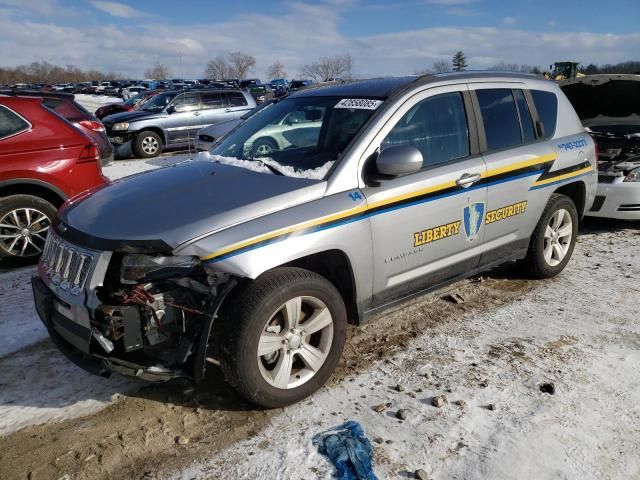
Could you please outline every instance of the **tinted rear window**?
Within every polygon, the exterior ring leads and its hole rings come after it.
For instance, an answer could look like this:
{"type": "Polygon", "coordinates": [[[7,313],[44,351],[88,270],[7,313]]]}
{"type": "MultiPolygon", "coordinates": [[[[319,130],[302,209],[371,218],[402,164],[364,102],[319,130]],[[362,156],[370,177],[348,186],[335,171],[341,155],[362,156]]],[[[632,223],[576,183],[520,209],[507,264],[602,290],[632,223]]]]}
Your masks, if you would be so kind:
{"type": "Polygon", "coordinates": [[[14,112],[4,106],[0,105],[0,140],[16,134],[29,128],[29,123],[27,122],[14,112]]]}
{"type": "Polygon", "coordinates": [[[518,113],[511,89],[486,89],[476,91],[482,116],[488,151],[497,150],[519,145],[522,141],[518,113]]]}
{"type": "Polygon", "coordinates": [[[228,95],[229,101],[231,106],[245,106],[248,104],[246,99],[242,93],[238,92],[230,92],[226,95],[228,95]]]}
{"type": "Polygon", "coordinates": [[[531,94],[533,98],[538,115],[542,124],[544,133],[543,138],[551,138],[555,132],[557,115],[557,108],[558,104],[556,95],[554,93],[550,92],[535,90],[531,90],[531,94]]]}

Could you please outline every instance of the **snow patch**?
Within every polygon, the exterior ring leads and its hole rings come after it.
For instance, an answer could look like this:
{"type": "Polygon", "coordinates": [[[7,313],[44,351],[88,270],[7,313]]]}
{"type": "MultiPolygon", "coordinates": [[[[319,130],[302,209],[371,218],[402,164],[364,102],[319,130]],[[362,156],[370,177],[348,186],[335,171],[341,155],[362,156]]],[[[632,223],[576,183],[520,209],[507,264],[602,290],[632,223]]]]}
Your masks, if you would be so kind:
{"type": "Polygon", "coordinates": [[[228,165],[236,166],[257,172],[275,174],[267,165],[271,166],[288,177],[313,179],[318,180],[323,180],[335,162],[331,161],[327,162],[321,166],[314,169],[300,170],[290,166],[282,165],[273,159],[268,157],[260,158],[251,161],[217,155],[212,155],[207,152],[200,152],[203,158],[209,157],[212,161],[228,165]]]}

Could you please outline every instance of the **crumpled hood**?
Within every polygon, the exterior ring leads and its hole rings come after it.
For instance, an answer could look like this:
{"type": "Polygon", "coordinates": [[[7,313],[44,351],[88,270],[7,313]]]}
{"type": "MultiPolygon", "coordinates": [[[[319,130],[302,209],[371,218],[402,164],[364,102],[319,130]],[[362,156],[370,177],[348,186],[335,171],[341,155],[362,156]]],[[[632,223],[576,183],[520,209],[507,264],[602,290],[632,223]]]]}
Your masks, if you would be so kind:
{"type": "Polygon", "coordinates": [[[560,85],[563,91],[567,96],[585,126],[617,123],[618,124],[630,123],[637,124],[640,117],[640,75],[614,74],[604,75],[590,75],[561,81],[560,85]]]}
{"type": "Polygon", "coordinates": [[[68,238],[90,248],[131,250],[127,245],[136,245],[151,252],[155,245],[164,245],[172,249],[189,240],[270,213],[321,197],[327,184],[323,181],[288,177],[250,171],[246,169],[203,160],[185,162],[119,180],[70,205],[59,213],[60,231],[68,238]]]}

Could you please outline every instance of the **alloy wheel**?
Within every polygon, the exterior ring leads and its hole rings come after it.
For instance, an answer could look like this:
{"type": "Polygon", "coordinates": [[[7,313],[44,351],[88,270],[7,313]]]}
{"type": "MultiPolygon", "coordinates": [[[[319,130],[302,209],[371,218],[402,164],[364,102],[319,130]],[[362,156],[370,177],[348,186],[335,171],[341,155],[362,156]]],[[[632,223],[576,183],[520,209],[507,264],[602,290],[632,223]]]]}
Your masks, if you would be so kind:
{"type": "Polygon", "coordinates": [[[556,266],[562,262],[568,253],[571,244],[573,233],[573,225],[570,213],[565,209],[558,209],[552,216],[545,230],[544,237],[544,245],[543,249],[545,261],[551,266],[556,266]]]}
{"type": "Polygon", "coordinates": [[[273,386],[280,389],[290,389],[298,387],[305,383],[319,371],[329,356],[333,339],[333,319],[327,306],[319,299],[309,296],[298,296],[281,305],[265,324],[258,343],[257,358],[259,369],[263,379],[273,386]]]}
{"type": "Polygon", "coordinates": [[[51,221],[47,215],[36,209],[32,208],[19,208],[6,213],[0,220],[0,243],[5,251],[16,257],[30,257],[38,255],[42,252],[46,239],[47,231],[51,225],[51,221]]]}
{"type": "Polygon", "coordinates": [[[142,149],[146,154],[151,155],[155,154],[158,151],[159,145],[158,141],[153,137],[149,136],[144,138],[141,143],[142,149]]]}

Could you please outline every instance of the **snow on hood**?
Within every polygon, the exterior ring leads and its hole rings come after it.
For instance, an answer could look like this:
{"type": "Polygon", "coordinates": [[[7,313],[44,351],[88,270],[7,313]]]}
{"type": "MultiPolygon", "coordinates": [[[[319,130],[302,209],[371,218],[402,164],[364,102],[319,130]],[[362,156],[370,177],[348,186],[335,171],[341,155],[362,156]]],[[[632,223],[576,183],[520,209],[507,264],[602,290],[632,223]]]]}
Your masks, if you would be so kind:
{"type": "Polygon", "coordinates": [[[272,170],[266,166],[270,165],[288,177],[301,178],[305,178],[315,180],[321,180],[325,177],[335,162],[330,161],[314,169],[302,170],[298,170],[293,167],[279,164],[277,161],[267,157],[261,158],[251,161],[216,155],[212,155],[207,152],[203,152],[199,155],[207,156],[214,162],[245,168],[256,172],[273,174],[272,170]]]}

